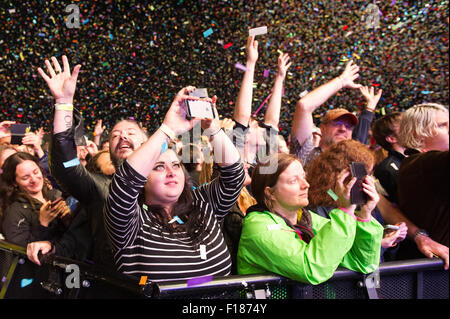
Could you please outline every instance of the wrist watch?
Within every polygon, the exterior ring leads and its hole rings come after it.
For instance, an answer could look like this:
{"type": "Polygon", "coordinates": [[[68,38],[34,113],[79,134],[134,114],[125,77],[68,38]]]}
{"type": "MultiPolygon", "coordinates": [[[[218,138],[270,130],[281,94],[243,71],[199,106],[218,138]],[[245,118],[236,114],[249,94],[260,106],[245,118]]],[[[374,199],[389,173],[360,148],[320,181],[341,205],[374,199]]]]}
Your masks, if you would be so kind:
{"type": "Polygon", "coordinates": [[[419,229],[414,233],[413,238],[414,239],[418,236],[420,235],[428,237],[430,237],[430,235],[423,229],[419,229]]]}

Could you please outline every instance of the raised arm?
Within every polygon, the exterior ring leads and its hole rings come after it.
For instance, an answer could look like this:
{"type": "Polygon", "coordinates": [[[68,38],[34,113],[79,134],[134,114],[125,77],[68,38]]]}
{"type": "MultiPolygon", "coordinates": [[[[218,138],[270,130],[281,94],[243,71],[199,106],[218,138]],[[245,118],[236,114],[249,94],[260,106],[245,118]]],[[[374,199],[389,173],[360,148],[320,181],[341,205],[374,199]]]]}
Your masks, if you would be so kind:
{"type": "Polygon", "coordinates": [[[235,108],[234,115],[233,119],[237,122],[245,126],[248,126],[248,123],[251,116],[252,99],[253,89],[253,82],[256,63],[258,56],[258,41],[254,40],[254,36],[249,36],[247,40],[246,50],[247,54],[246,70],[241,84],[240,89],[236,103],[235,108]]]}
{"type": "Polygon", "coordinates": [[[347,64],[343,73],[339,76],[315,89],[306,95],[297,102],[292,128],[292,133],[297,139],[301,146],[312,133],[313,123],[313,112],[341,89],[346,88],[359,89],[361,85],[354,82],[359,76],[359,68],[351,59],[347,64]]]}
{"type": "Polygon", "coordinates": [[[62,59],[64,70],[62,70],[56,58],[52,56],[53,67],[47,59],[45,63],[50,76],[49,76],[40,68],[37,69],[42,78],[45,80],[56,103],[54,120],[53,125],[53,133],[56,134],[71,128],[73,116],[73,100],[75,92],[77,78],[82,65],[76,65],[71,75],[70,68],[67,56],[63,55],[62,59]]]}
{"type": "Polygon", "coordinates": [[[366,105],[364,109],[360,114],[357,126],[354,129],[352,133],[352,138],[364,144],[367,144],[369,140],[369,130],[372,122],[375,116],[374,112],[379,101],[382,93],[382,88],[375,94],[373,86],[370,89],[366,86],[364,86],[359,89],[366,101],[366,105]]]}
{"type": "Polygon", "coordinates": [[[278,58],[278,70],[275,79],[271,97],[265,114],[264,120],[264,124],[272,126],[274,128],[278,128],[281,107],[281,103],[283,92],[283,83],[285,79],[288,70],[292,63],[293,62],[289,62],[289,54],[281,52],[278,58]]]}
{"type": "Polygon", "coordinates": [[[100,188],[102,184],[97,181],[97,178],[90,174],[78,160],[75,142],[75,128],[77,120],[73,120],[81,116],[77,110],[73,108],[73,100],[75,92],[77,80],[81,65],[77,65],[71,74],[69,63],[65,54],[62,58],[64,68],[63,72],[55,57],[52,57],[53,67],[48,60],[44,61],[47,67],[48,75],[39,67],[38,72],[47,84],[56,103],[54,112],[54,116],[52,140],[52,145],[49,156],[50,169],[51,173],[61,188],[69,193],[81,202],[86,203],[90,201],[96,196],[103,196],[100,188]]]}
{"type": "Polygon", "coordinates": [[[378,207],[383,218],[386,223],[394,225],[404,222],[407,227],[407,235],[410,239],[416,243],[417,247],[426,257],[431,258],[436,256],[444,260],[444,268],[447,270],[449,266],[449,247],[441,244],[426,236],[415,236],[416,232],[420,229],[416,225],[407,218],[400,209],[396,207],[383,196],[379,194],[380,200],[378,204],[378,207]]]}

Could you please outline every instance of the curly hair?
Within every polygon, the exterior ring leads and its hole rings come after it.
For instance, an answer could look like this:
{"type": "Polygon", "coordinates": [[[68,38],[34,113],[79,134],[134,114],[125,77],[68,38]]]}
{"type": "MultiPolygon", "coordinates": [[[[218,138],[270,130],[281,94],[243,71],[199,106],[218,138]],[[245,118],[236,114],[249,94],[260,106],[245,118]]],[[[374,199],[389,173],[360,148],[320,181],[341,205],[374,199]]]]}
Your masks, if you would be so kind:
{"type": "Polygon", "coordinates": [[[364,163],[367,171],[369,174],[375,162],[375,157],[372,151],[365,145],[355,140],[347,140],[334,144],[322,153],[307,166],[306,173],[307,180],[310,185],[308,196],[309,202],[309,207],[314,208],[320,206],[330,207],[336,205],[331,196],[328,195],[328,190],[335,190],[338,174],[343,170],[350,167],[351,162],[360,162],[364,163]]]}

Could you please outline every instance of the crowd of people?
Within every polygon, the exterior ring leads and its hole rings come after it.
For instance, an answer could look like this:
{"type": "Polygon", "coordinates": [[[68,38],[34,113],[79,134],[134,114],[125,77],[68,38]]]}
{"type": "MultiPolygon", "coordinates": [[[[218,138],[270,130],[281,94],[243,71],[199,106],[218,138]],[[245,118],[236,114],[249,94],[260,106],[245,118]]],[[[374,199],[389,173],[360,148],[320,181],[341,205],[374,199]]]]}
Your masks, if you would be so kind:
{"type": "MultiPolygon", "coordinates": [[[[0,18],[1,31],[4,36],[0,42],[1,64],[0,81],[4,83],[0,100],[5,118],[30,123],[35,131],[42,126],[46,129],[52,120],[51,103],[39,83],[35,70],[44,63],[46,57],[67,54],[73,63],[82,63],[86,72],[80,79],[76,99],[90,133],[100,117],[109,132],[119,117],[133,117],[147,127],[158,127],[177,90],[187,84],[209,88],[212,94],[220,97],[220,114],[223,118],[232,116],[242,70],[235,68],[236,63],[244,64],[244,45],[249,28],[268,26],[268,33],[258,38],[260,45],[260,57],[254,80],[255,90],[253,97],[252,112],[257,109],[269,95],[279,50],[289,54],[293,63],[285,83],[283,106],[281,110],[280,132],[286,139],[289,135],[295,104],[302,92],[309,91],[342,72],[347,60],[353,58],[361,68],[361,79],[368,87],[385,88],[378,114],[405,110],[420,101],[439,102],[448,100],[448,0],[390,1],[376,1],[379,11],[379,28],[366,29],[367,7],[372,1],[359,0],[351,1],[251,1],[159,1],[155,3],[141,3],[137,1],[97,1],[93,3],[77,3],[80,15],[79,28],[66,28],[66,20],[70,13],[65,11],[68,2],[28,0],[24,2],[1,5],[0,18]],[[210,29],[214,32],[205,37],[204,32],[210,29]]],[[[317,124],[329,107],[343,105],[351,111],[357,111],[364,106],[364,100],[356,91],[337,95],[316,111],[314,119],[317,124]]],[[[257,113],[257,119],[262,120],[262,113],[257,113]]]]}
{"type": "MultiPolygon", "coordinates": [[[[263,36],[248,36],[245,44],[238,38],[225,39],[225,27],[220,32],[225,44],[243,48],[235,58],[227,55],[219,73],[209,55],[220,49],[205,45],[194,49],[186,41],[205,27],[219,31],[218,16],[238,14],[223,4],[216,4],[204,12],[212,12],[207,24],[182,17],[188,5],[180,1],[172,19],[168,19],[173,8],[168,5],[165,19],[153,12],[166,8],[160,4],[144,9],[138,4],[127,6],[117,3],[116,8],[102,13],[115,15],[128,9],[136,21],[134,37],[152,42],[151,48],[121,39],[122,48],[113,47],[108,51],[84,48],[85,52],[72,59],[71,44],[62,52],[51,52],[31,77],[35,80],[24,97],[47,94],[51,109],[24,117],[34,119],[34,125],[18,139],[13,127],[19,120],[8,111],[0,124],[0,233],[6,241],[26,247],[29,260],[40,265],[40,255],[54,254],[92,263],[135,279],[146,276],[153,281],[185,279],[216,275],[273,273],[306,283],[319,284],[329,279],[339,266],[363,273],[374,272],[381,262],[424,257],[443,259],[445,270],[449,265],[448,218],[448,168],[449,128],[448,107],[441,104],[448,100],[448,82],[438,76],[430,76],[435,83],[419,78],[413,86],[399,82],[394,71],[383,73],[384,80],[374,79],[371,62],[381,48],[361,52],[355,47],[349,56],[340,57],[331,33],[313,33],[297,38],[298,26],[312,18],[293,14],[304,9],[312,15],[334,12],[319,22],[331,28],[344,23],[346,32],[362,32],[364,27],[347,28],[358,18],[336,19],[334,15],[357,4],[340,4],[339,9],[321,3],[316,6],[290,2],[256,3],[253,8],[270,12],[278,25],[291,35],[277,45],[276,61],[267,64],[267,55],[274,56],[273,48],[260,40],[263,36]],[[157,62],[146,57],[149,49],[167,53],[156,74],[160,78],[149,94],[145,82],[150,78],[148,66],[157,62]],[[190,108],[211,105],[213,115],[209,117],[190,117],[190,108]],[[157,23],[174,32],[149,32],[149,25],[138,27],[144,13],[151,26],[157,23]],[[417,103],[419,93],[432,87],[434,102],[417,103]],[[149,76],[146,81],[125,74],[132,65],[149,76]],[[185,63],[171,60],[170,50],[184,50],[185,63]],[[207,86],[211,97],[198,94],[199,74],[202,70],[201,84],[207,86]],[[263,90],[256,84],[261,69],[268,70],[263,90]],[[176,38],[180,47],[164,47],[166,37],[176,38]],[[197,50],[202,50],[202,62],[209,67],[196,69],[197,50]],[[330,61],[337,58],[344,60],[337,72],[330,67],[330,61]],[[366,172],[360,177],[353,168],[355,163],[360,163],[366,172]],[[254,103],[262,98],[267,105],[255,112],[254,103]],[[242,63],[239,72],[226,64],[242,63]],[[306,91],[299,95],[293,88],[302,85],[306,91]],[[398,94],[395,88],[400,86],[411,88],[398,94]],[[100,59],[107,70],[93,66],[100,59]],[[317,46],[324,50],[319,56],[312,48],[317,46]],[[395,107],[379,109],[381,102],[395,107]],[[290,54],[302,46],[302,54],[290,54]],[[175,68],[162,76],[165,67],[175,68]],[[121,91],[120,97],[110,90],[121,91]]],[[[82,25],[92,24],[107,33],[104,41],[114,41],[131,26],[93,19],[103,6],[82,9],[82,25]]],[[[414,5],[416,15],[395,21],[409,25],[406,32],[423,32],[414,21],[431,12],[434,19],[443,19],[444,12],[440,5],[414,5]]],[[[380,7],[381,20],[390,21],[405,3],[395,5],[393,0],[392,8],[380,7]]],[[[397,50],[403,51],[403,46],[395,46],[386,51],[374,67],[380,69],[397,50]]],[[[360,40],[383,48],[379,30],[360,40]]],[[[240,15],[247,15],[250,4],[239,3],[240,15]]],[[[236,25],[231,18],[226,28],[245,29],[248,25],[236,25]]],[[[411,57],[423,58],[416,42],[411,57]]],[[[194,40],[197,44],[211,40],[206,35],[194,40]]],[[[394,37],[398,31],[385,31],[383,37],[394,37]]],[[[265,21],[256,19],[247,18],[253,25],[265,21]]],[[[354,41],[350,34],[340,40],[354,41]]],[[[195,5],[201,10],[205,2],[195,5]]]]}

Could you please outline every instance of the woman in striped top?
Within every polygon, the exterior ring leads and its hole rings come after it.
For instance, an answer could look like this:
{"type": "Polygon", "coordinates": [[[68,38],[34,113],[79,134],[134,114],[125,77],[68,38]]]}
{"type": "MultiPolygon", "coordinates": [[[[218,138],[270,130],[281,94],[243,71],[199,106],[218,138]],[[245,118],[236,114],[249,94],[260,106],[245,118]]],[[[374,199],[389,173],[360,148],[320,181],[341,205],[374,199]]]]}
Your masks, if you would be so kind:
{"type": "MultiPolygon", "coordinates": [[[[163,124],[142,146],[131,154],[115,174],[112,181],[105,211],[105,222],[108,234],[115,251],[115,260],[118,271],[128,275],[139,277],[145,275],[152,281],[183,279],[215,275],[229,275],[231,266],[231,259],[220,229],[218,221],[224,217],[236,201],[242,188],[245,177],[243,166],[238,152],[231,141],[221,129],[218,119],[206,119],[201,121],[204,134],[210,136],[211,144],[216,151],[213,158],[219,166],[220,176],[208,184],[193,190],[188,181],[188,176],[175,152],[164,145],[176,136],[186,132],[192,128],[199,119],[186,120],[185,115],[185,99],[197,99],[188,95],[195,88],[187,87],[179,92],[166,115],[163,124]]],[[[126,147],[127,141],[112,137],[112,147],[126,147]]],[[[211,101],[215,106],[215,96],[211,101]]]]}

